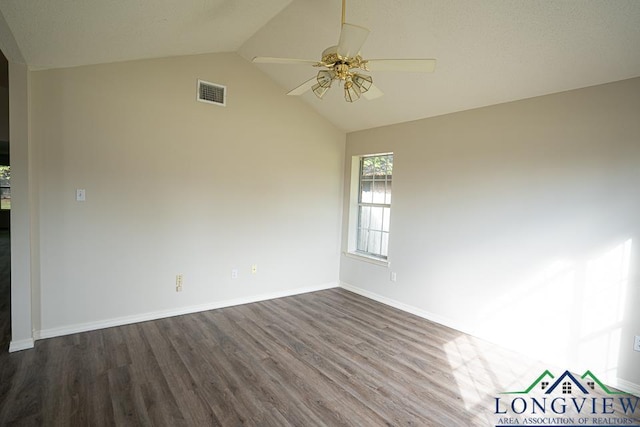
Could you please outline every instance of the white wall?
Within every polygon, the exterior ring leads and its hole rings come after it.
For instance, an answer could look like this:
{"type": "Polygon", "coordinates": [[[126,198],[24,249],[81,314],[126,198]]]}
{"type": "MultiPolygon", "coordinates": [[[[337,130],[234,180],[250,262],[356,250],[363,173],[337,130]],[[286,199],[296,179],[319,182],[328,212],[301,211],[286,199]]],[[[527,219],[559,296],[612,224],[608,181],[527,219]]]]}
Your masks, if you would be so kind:
{"type": "MultiPolygon", "coordinates": [[[[640,389],[640,353],[632,351],[633,335],[640,335],[640,279],[638,275],[640,248],[640,78],[350,134],[347,139],[346,160],[357,154],[394,151],[393,199],[388,269],[343,256],[341,262],[341,280],[357,290],[539,358],[577,369],[587,368],[613,382],[640,389]],[[391,270],[397,272],[397,283],[389,281],[391,270]]],[[[350,176],[350,161],[345,162],[345,178],[350,176]]],[[[345,250],[347,233],[342,233],[345,250]]],[[[347,224],[347,210],[342,221],[347,224]]]]}
{"type": "Polygon", "coordinates": [[[10,351],[33,347],[32,328],[32,241],[34,237],[32,229],[34,210],[32,199],[32,190],[34,183],[31,175],[29,154],[30,150],[29,125],[29,99],[30,77],[27,67],[21,64],[9,61],[10,91],[10,138],[12,199],[11,214],[11,312],[12,340],[10,344],[10,351]]]}
{"type": "Polygon", "coordinates": [[[32,72],[32,137],[39,178],[40,286],[34,290],[39,304],[38,336],[49,336],[136,319],[147,314],[160,315],[338,284],[343,164],[345,135],[298,100],[284,96],[284,91],[236,54],[212,54],[32,72]],[[196,102],[196,79],[227,85],[227,108],[196,102]],[[175,292],[175,275],[184,274],[183,292],[175,292]],[[86,189],[86,202],[75,202],[75,189],[86,189]],[[231,269],[239,269],[239,279],[231,280],[231,269]],[[251,275],[251,264],[258,264],[258,274],[251,275]]]}

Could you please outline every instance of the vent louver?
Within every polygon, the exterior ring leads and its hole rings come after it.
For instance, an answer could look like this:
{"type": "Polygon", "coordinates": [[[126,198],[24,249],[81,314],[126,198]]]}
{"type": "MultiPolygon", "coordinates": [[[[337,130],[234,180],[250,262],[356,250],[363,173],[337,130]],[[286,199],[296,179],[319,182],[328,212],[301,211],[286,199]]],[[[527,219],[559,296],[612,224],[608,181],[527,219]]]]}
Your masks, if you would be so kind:
{"type": "Polygon", "coordinates": [[[226,88],[225,86],[212,83],[200,80],[198,80],[198,94],[197,99],[198,101],[221,106],[226,106],[226,88]]]}

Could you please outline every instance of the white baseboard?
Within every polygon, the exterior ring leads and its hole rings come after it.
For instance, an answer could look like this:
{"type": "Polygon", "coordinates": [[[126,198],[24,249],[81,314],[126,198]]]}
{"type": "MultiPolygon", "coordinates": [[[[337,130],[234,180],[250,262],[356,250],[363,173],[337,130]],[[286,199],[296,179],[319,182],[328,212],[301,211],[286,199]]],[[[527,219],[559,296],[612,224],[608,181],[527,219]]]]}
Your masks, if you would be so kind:
{"type": "Polygon", "coordinates": [[[33,337],[28,339],[19,340],[15,341],[11,341],[9,346],[9,350],[8,350],[10,353],[23,350],[30,349],[34,347],[34,341],[33,337]]]}
{"type": "Polygon", "coordinates": [[[344,282],[340,282],[340,287],[365,297],[379,302],[384,304],[415,315],[425,319],[459,331],[470,335],[474,335],[472,331],[470,331],[462,325],[452,320],[415,307],[369,291],[357,287],[344,282]]]}
{"type": "MultiPolygon", "coordinates": [[[[222,308],[291,296],[334,288],[340,286],[335,282],[318,285],[298,288],[253,296],[213,302],[194,306],[182,307],[176,309],[164,310],[98,321],[40,330],[34,332],[34,339],[44,339],[84,332],[142,322],[222,308]]],[[[23,348],[29,348],[33,347],[33,340],[31,340],[31,346],[23,348]]]]}

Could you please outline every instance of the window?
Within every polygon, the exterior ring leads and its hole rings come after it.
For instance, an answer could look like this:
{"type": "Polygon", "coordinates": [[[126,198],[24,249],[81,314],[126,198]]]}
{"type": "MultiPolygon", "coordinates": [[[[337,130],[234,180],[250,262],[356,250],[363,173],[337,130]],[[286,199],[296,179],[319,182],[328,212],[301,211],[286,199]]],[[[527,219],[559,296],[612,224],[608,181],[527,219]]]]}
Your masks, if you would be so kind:
{"type": "Polygon", "coordinates": [[[10,166],[0,166],[0,210],[10,210],[11,206],[10,176],[10,166]]]}
{"type": "Polygon", "coordinates": [[[372,155],[358,157],[357,223],[355,237],[355,253],[386,260],[388,255],[388,251],[390,224],[393,153],[372,155]]]}

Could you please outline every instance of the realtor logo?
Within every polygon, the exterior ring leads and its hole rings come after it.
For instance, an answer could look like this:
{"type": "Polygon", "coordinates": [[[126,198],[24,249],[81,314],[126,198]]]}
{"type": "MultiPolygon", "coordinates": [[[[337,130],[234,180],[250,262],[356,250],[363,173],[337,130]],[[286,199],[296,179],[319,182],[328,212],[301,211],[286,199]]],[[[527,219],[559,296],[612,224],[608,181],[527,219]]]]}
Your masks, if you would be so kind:
{"type": "Polygon", "coordinates": [[[547,394],[552,394],[559,386],[564,394],[572,394],[575,390],[583,394],[588,394],[596,390],[596,386],[605,393],[611,395],[627,394],[623,392],[612,391],[604,384],[588,369],[580,378],[585,382],[578,381],[571,372],[565,371],[557,380],[549,370],[545,370],[526,390],[513,392],[504,392],[500,394],[528,394],[536,389],[547,394]]]}
{"type": "Polygon", "coordinates": [[[546,369],[525,390],[501,392],[499,397],[495,397],[494,413],[497,421],[496,427],[520,425],[524,426],[541,425],[589,426],[619,426],[640,427],[640,398],[623,392],[611,390],[588,369],[581,377],[567,371],[558,376],[546,369]]]}

